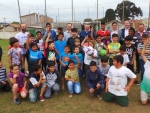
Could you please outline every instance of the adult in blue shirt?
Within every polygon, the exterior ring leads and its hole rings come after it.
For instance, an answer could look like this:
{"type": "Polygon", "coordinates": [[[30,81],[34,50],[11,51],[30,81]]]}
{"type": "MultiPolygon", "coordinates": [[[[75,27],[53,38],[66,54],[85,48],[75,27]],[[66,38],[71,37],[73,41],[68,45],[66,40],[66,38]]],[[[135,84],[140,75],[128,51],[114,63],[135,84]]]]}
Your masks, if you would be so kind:
{"type": "Polygon", "coordinates": [[[51,38],[53,42],[56,36],[56,32],[55,31],[51,29],[51,24],[50,23],[46,23],[46,29],[43,33],[43,39],[44,43],[47,37],[48,37],[48,33],[50,33],[50,36],[51,38]]]}
{"type": "Polygon", "coordinates": [[[85,37],[91,35],[92,34],[94,39],[96,36],[94,32],[93,32],[91,28],[90,30],[90,25],[89,24],[85,24],[87,25],[84,25],[84,30],[81,31],[80,34],[81,41],[83,41],[85,37]],[[92,31],[93,33],[91,33],[92,31]]]}

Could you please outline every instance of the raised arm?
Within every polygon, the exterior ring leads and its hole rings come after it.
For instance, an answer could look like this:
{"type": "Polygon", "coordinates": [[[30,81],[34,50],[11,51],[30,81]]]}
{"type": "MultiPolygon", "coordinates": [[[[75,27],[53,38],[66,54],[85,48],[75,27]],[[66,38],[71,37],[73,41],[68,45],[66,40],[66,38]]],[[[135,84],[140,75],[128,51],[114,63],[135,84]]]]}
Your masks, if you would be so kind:
{"type": "Polygon", "coordinates": [[[144,45],[144,46],[141,52],[141,56],[144,62],[148,61],[147,60],[146,55],[145,57],[145,53],[146,47],[148,42],[147,41],[144,45]]]}

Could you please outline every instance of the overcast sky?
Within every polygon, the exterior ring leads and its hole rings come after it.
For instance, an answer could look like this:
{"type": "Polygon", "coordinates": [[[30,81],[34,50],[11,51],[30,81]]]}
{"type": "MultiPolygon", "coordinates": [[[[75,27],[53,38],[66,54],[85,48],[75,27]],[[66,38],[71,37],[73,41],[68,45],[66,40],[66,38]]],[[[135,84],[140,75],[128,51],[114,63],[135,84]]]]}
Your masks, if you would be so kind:
{"type": "MultiPolygon", "coordinates": [[[[56,16],[58,16],[58,8],[59,10],[59,15],[60,21],[71,21],[72,16],[71,9],[71,0],[47,0],[47,14],[50,18],[51,16],[56,22],[56,16]]],[[[96,1],[98,0],[73,0],[74,1],[75,16],[75,20],[78,21],[82,21],[86,18],[88,17],[88,7],[89,9],[89,17],[93,19],[96,19],[96,1]]],[[[2,18],[6,18],[6,22],[19,21],[19,16],[17,0],[0,0],[0,22],[4,22],[4,19],[2,18]]],[[[20,0],[21,15],[24,15],[29,14],[29,9],[30,11],[30,13],[39,13],[44,15],[44,5],[45,7],[44,1],[46,0],[20,0]]],[[[109,8],[111,8],[115,10],[118,3],[119,3],[123,0],[106,0],[99,0],[99,18],[102,18],[103,16],[103,6],[104,8],[104,12],[109,8]]],[[[146,18],[148,17],[149,5],[149,0],[129,0],[135,3],[137,7],[141,7],[141,8],[143,12],[143,17],[141,18],[146,18]]]]}

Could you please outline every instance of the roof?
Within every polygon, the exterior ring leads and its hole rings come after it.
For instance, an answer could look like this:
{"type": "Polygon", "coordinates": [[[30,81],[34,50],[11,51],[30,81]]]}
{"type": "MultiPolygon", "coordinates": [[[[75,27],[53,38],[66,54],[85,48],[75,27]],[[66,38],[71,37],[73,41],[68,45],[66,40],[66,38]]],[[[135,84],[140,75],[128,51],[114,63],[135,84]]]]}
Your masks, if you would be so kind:
{"type": "Polygon", "coordinates": [[[22,17],[23,17],[36,14],[37,15],[39,14],[35,13],[32,13],[30,14],[29,14],[21,16],[22,17]]]}
{"type": "Polygon", "coordinates": [[[43,29],[41,26],[27,26],[27,28],[32,28],[43,29]]]}
{"type": "Polygon", "coordinates": [[[16,28],[19,28],[20,26],[20,24],[9,24],[12,26],[16,28]]]}
{"type": "Polygon", "coordinates": [[[123,24],[123,23],[117,20],[113,20],[111,21],[106,23],[106,25],[111,23],[116,22],[122,24],[123,24]]]}

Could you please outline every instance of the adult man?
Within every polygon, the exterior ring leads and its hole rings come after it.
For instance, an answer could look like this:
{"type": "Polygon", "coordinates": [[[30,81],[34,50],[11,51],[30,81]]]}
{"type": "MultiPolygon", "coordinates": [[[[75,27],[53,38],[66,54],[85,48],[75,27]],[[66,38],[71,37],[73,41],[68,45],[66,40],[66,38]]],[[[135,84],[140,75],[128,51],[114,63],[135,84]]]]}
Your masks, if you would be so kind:
{"type": "Polygon", "coordinates": [[[129,30],[131,26],[130,25],[130,21],[129,20],[125,20],[124,23],[124,27],[126,28],[121,29],[122,33],[121,44],[124,44],[124,38],[129,35],[129,30]]]}
{"type": "Polygon", "coordinates": [[[84,31],[83,29],[80,33],[80,38],[82,42],[86,36],[90,35],[91,37],[91,34],[92,34],[93,37],[94,38],[95,38],[95,34],[92,29],[90,29],[90,25],[89,24],[85,24],[84,27],[84,31]],[[93,32],[93,33],[90,33],[92,32],[93,32]]]}
{"type": "Polygon", "coordinates": [[[112,35],[115,34],[113,33],[118,34],[118,42],[120,42],[122,35],[122,34],[121,30],[118,29],[118,25],[117,22],[113,22],[112,25],[112,30],[110,30],[111,35],[110,33],[110,38],[112,41],[112,35]]]}
{"type": "Polygon", "coordinates": [[[70,37],[71,37],[71,33],[72,25],[71,23],[67,23],[67,31],[64,32],[64,39],[63,40],[67,42],[70,37]]]}
{"type": "Polygon", "coordinates": [[[50,23],[46,23],[46,30],[43,34],[43,40],[45,43],[47,36],[48,38],[48,33],[50,33],[50,36],[51,38],[53,42],[56,36],[56,32],[55,31],[51,29],[51,24],[50,23]]]}
{"type": "Polygon", "coordinates": [[[101,35],[99,36],[104,37],[104,35],[107,30],[105,28],[105,22],[101,22],[101,29],[97,31],[97,35],[101,35]]]}
{"type": "MultiPolygon", "coordinates": [[[[136,44],[136,49],[139,42],[140,44],[142,41],[142,35],[145,34],[149,34],[149,32],[145,30],[145,27],[143,23],[142,23],[140,24],[139,24],[138,28],[139,26],[139,28],[137,32],[135,33],[135,37],[136,37],[138,42],[136,44]]],[[[140,71],[139,57],[139,55],[137,51],[136,54],[136,64],[137,62],[136,66],[136,70],[135,74],[139,73],[140,71]]]]}

